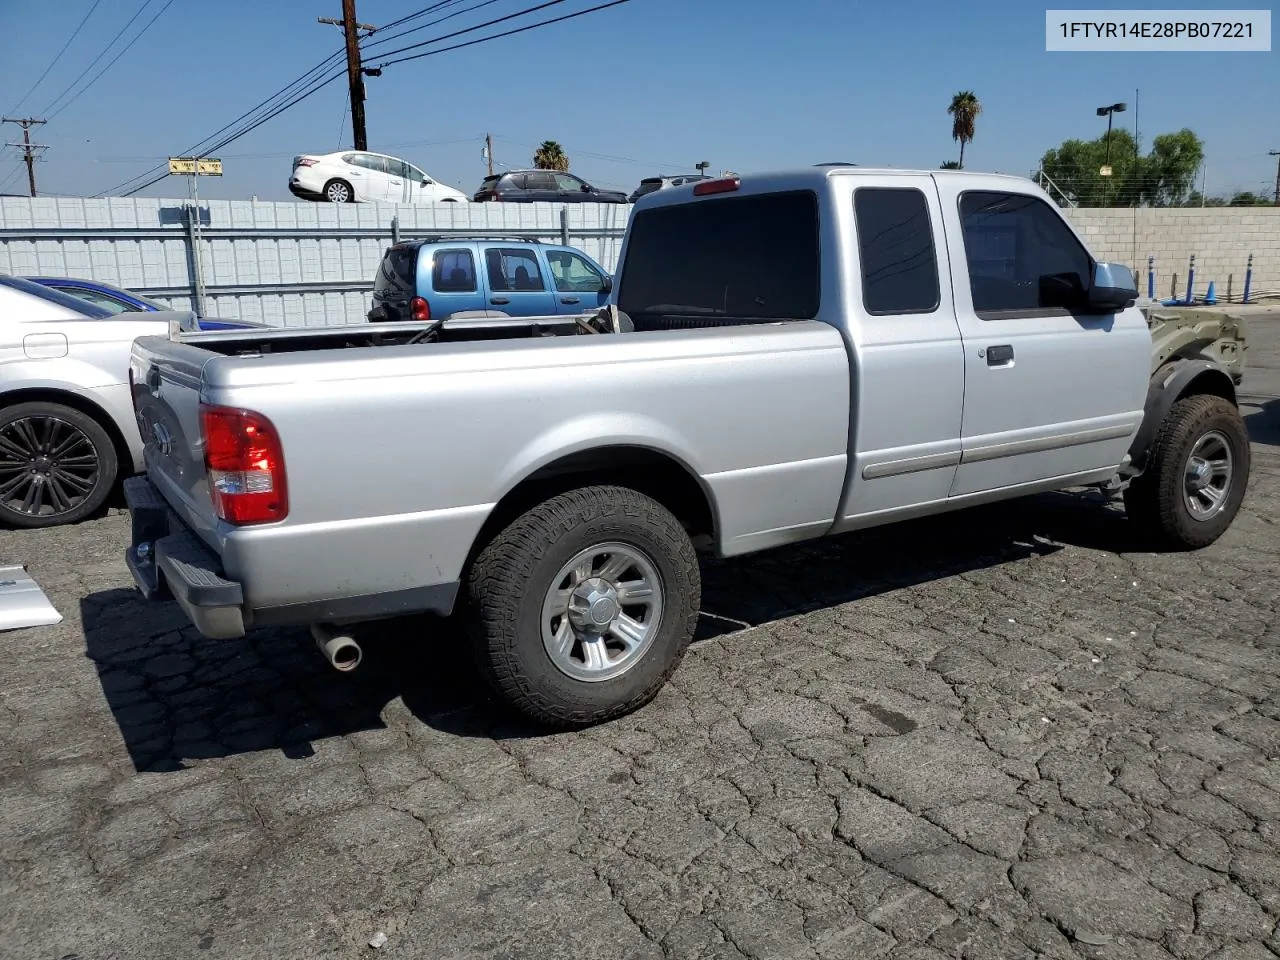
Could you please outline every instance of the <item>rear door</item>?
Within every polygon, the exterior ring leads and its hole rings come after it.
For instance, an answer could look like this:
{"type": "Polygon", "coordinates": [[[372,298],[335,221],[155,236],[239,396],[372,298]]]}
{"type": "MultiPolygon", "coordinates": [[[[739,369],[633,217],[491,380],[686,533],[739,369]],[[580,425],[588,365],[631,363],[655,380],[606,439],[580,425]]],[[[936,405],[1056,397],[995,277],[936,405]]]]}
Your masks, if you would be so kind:
{"type": "Polygon", "coordinates": [[[382,158],[376,155],[364,153],[353,153],[344,158],[351,166],[351,173],[357,193],[358,199],[369,202],[386,202],[389,198],[389,179],[386,166],[382,158]]]}
{"type": "Polygon", "coordinates": [[[399,203],[413,203],[414,195],[409,174],[409,166],[403,161],[389,157],[378,157],[387,177],[386,198],[388,202],[399,203]]]}
{"type": "Polygon", "coordinates": [[[553,202],[560,199],[560,192],[554,172],[549,171],[530,171],[522,175],[524,186],[522,191],[523,199],[539,202],[553,202]]]}
{"type": "Polygon", "coordinates": [[[956,272],[955,301],[965,347],[965,385],[962,436],[963,457],[951,494],[960,496],[1040,481],[1070,478],[1120,464],[1143,416],[1147,382],[1132,372],[1150,367],[1150,334],[1139,310],[1091,315],[1082,305],[1095,265],[1087,250],[1051,203],[1029,189],[966,189],[963,177],[939,178],[950,258],[956,272]]]}
{"type": "Polygon", "coordinates": [[[605,305],[608,297],[604,290],[605,284],[603,271],[593,264],[584,256],[576,252],[562,249],[548,249],[545,254],[556,295],[557,312],[561,314],[576,314],[592,311],[605,305]]]}
{"type": "Polygon", "coordinates": [[[440,319],[457,312],[485,309],[485,293],[480,289],[474,246],[460,244],[440,247],[428,253],[425,249],[420,253],[419,270],[419,287],[429,283],[431,292],[427,298],[430,304],[432,319],[440,319]]]}
{"type": "Polygon", "coordinates": [[[536,251],[530,247],[502,246],[483,247],[485,274],[491,308],[513,316],[543,316],[556,314],[556,299],[540,266],[536,251]]]}

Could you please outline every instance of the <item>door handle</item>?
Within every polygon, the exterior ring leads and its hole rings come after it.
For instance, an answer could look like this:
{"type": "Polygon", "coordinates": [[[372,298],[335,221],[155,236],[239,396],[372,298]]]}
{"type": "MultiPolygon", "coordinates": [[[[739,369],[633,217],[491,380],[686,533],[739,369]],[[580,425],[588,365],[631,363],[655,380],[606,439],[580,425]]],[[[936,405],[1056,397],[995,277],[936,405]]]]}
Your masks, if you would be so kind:
{"type": "Polygon", "coordinates": [[[1012,345],[999,345],[986,348],[986,360],[988,366],[1001,366],[1011,364],[1014,359],[1014,351],[1012,345]]]}
{"type": "Polygon", "coordinates": [[[509,304],[510,301],[509,298],[495,297],[490,299],[490,303],[494,305],[504,305],[509,304]]]}
{"type": "Polygon", "coordinates": [[[580,302],[579,298],[575,297],[566,297],[561,299],[561,302],[565,304],[576,304],[580,302]]]}

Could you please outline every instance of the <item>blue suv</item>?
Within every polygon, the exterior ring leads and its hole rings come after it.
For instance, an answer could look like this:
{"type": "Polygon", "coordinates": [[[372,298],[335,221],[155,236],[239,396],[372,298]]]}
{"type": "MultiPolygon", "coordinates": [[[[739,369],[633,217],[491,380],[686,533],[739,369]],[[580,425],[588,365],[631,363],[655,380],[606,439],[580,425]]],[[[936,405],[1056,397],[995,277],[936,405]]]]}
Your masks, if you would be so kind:
{"type": "Polygon", "coordinates": [[[451,237],[431,237],[397,244],[385,252],[374,283],[374,302],[368,318],[375,323],[398,320],[438,320],[456,314],[499,316],[548,316],[556,314],[585,314],[605,305],[613,288],[612,275],[580,249],[526,239],[451,237]]]}
{"type": "Polygon", "coordinates": [[[400,321],[426,321],[461,314],[520,317],[582,314],[606,305],[613,283],[607,271],[584,252],[572,247],[546,244],[530,239],[434,237],[399,243],[387,249],[377,272],[368,320],[375,322],[400,321]]]}

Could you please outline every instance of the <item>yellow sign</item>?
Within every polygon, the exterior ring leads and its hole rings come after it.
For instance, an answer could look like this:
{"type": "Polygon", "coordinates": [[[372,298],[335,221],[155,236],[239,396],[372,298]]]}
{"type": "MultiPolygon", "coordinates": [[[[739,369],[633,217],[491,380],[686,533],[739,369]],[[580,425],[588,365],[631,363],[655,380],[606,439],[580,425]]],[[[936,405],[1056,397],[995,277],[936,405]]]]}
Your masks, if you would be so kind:
{"type": "Polygon", "coordinates": [[[222,176],[223,172],[222,160],[218,159],[203,159],[176,157],[169,157],[168,161],[169,173],[173,175],[199,175],[222,176]]]}

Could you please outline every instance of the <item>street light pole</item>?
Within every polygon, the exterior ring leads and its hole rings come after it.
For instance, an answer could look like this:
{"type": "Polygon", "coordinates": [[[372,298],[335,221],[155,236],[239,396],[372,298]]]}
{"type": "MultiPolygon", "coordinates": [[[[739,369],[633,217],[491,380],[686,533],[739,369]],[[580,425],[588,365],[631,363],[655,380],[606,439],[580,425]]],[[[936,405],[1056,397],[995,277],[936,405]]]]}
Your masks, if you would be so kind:
{"type": "Polygon", "coordinates": [[[1113,121],[1113,113],[1118,112],[1125,112],[1128,104],[1122,102],[1097,108],[1096,112],[1097,116],[1108,116],[1108,127],[1106,137],[1106,161],[1100,173],[1104,178],[1104,206],[1106,206],[1109,198],[1109,179],[1111,175],[1110,160],[1110,139],[1113,121]]]}
{"type": "Polygon", "coordinates": [[[1274,201],[1274,205],[1280,206],[1280,151],[1269,151],[1269,156],[1277,156],[1277,170],[1275,186],[1274,201]]]}

